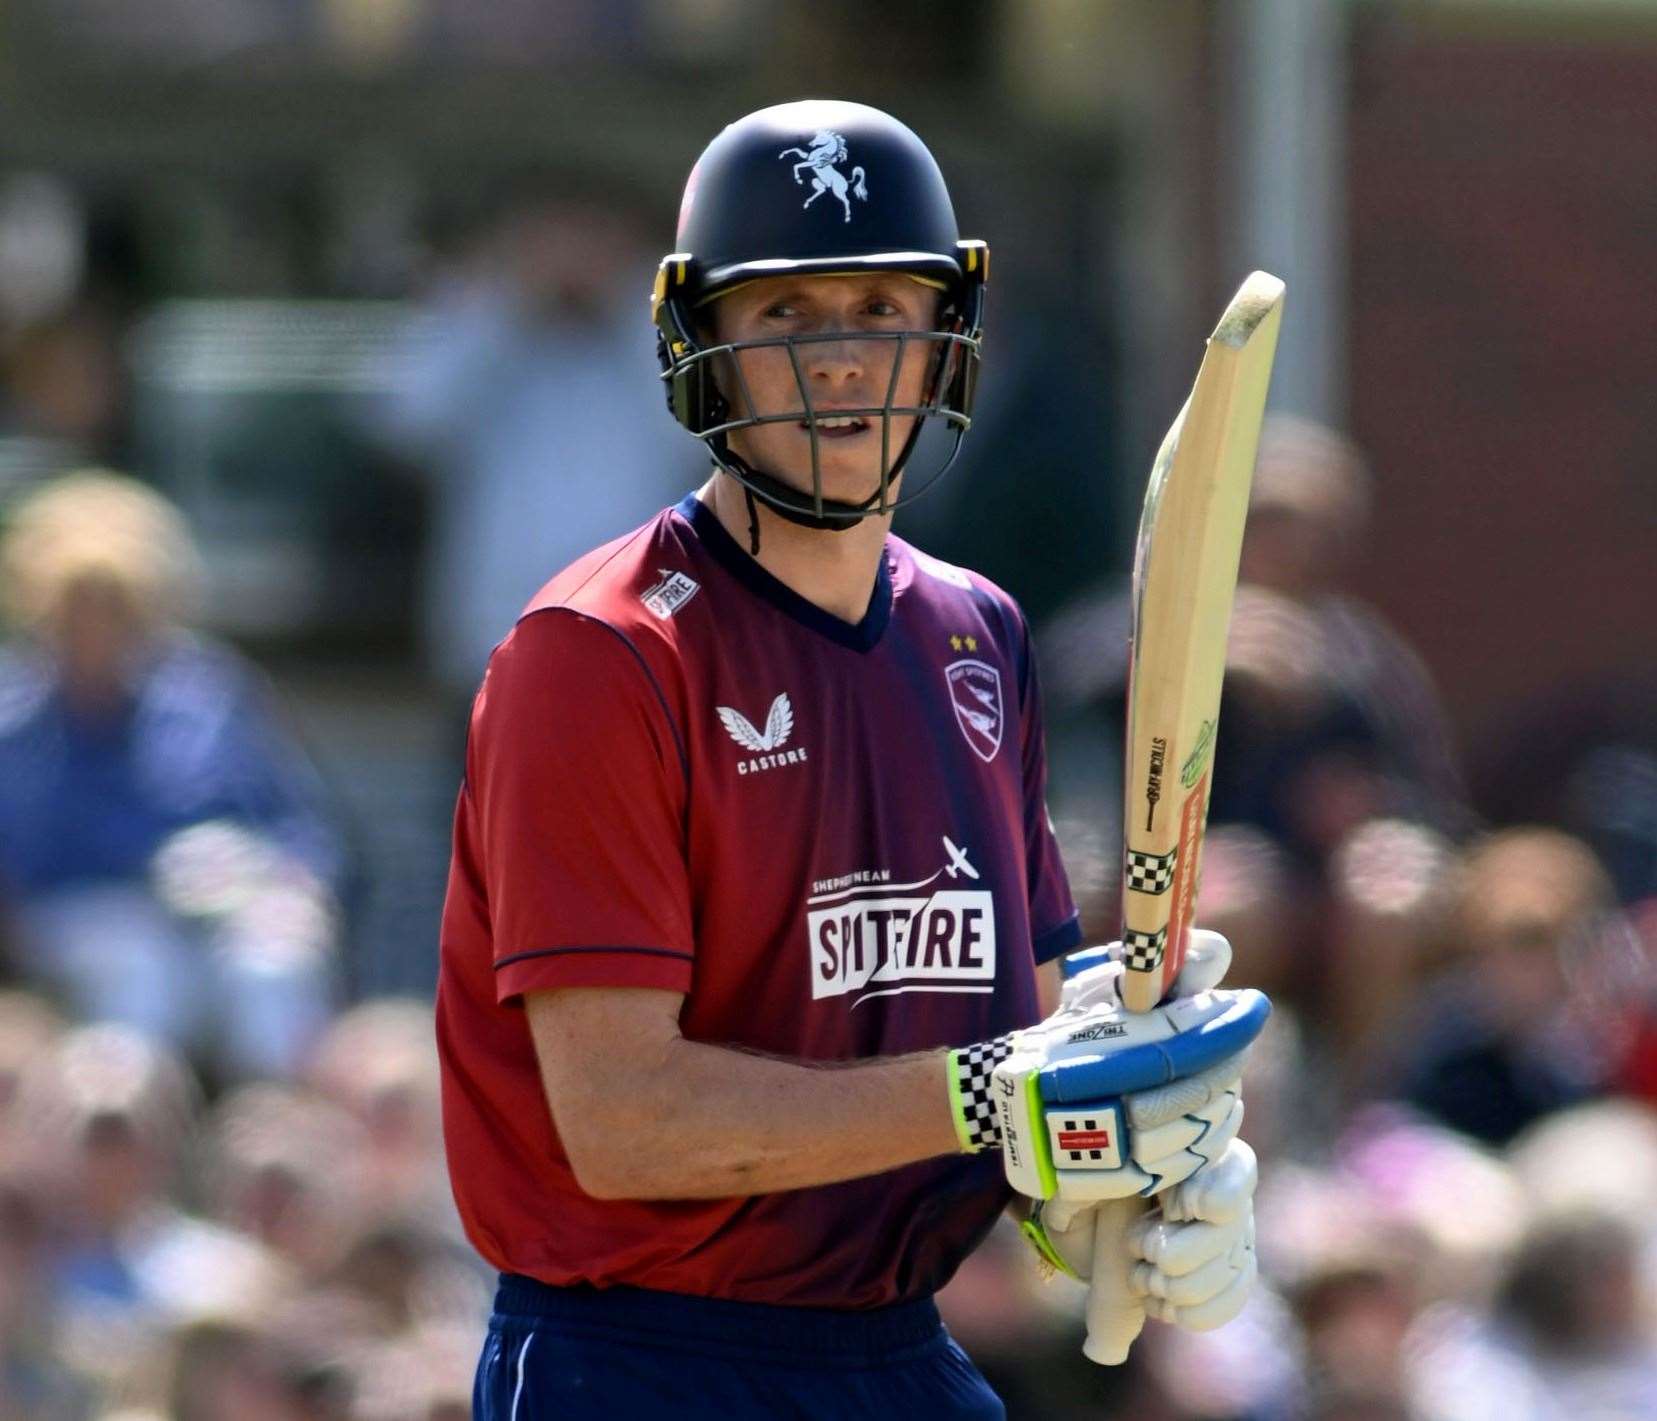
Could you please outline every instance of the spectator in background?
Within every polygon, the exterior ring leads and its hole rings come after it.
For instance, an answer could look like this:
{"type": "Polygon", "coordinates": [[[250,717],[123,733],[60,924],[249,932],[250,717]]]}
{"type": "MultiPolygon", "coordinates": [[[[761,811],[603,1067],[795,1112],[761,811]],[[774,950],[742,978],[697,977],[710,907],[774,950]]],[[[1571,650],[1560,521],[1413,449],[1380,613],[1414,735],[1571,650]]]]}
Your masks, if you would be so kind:
{"type": "Polygon", "coordinates": [[[1430,1116],[1464,1133],[1494,1145],[1504,1145],[1534,1120],[1600,1092],[1615,1068],[1620,1050],[1618,1004],[1586,993],[1615,903],[1610,880],[1588,847],[1570,836],[1548,828],[1518,828],[1498,833],[1471,847],[1459,869],[1451,925],[1460,960],[1449,976],[1423,993],[1416,1032],[1399,1040],[1395,1068],[1402,1098],[1430,1116]]]}
{"type": "Polygon", "coordinates": [[[392,377],[393,393],[370,413],[381,435],[436,480],[436,537],[426,585],[426,650],[433,668],[460,708],[475,692],[488,656],[548,573],[592,547],[628,531],[683,494],[701,474],[666,408],[651,338],[643,318],[652,260],[618,204],[576,176],[543,177],[522,188],[470,256],[434,293],[427,318],[413,326],[392,377]]]}
{"type": "Polygon", "coordinates": [[[41,1203],[23,1181],[0,1173],[0,1416],[25,1421],[82,1421],[90,1415],[91,1388],[64,1364],[56,1349],[55,1314],[48,1285],[47,1223],[41,1203]]]}
{"type": "Polygon", "coordinates": [[[1641,1282],[1637,1233],[1615,1216],[1589,1213],[1567,1218],[1542,1218],[1531,1226],[1506,1271],[1492,1316],[1456,1319],[1426,1318],[1414,1362],[1416,1405],[1424,1421],[1557,1421],[1561,1418],[1614,1421],[1657,1415],[1657,1345],[1650,1332],[1651,1290],[1641,1282]]]}
{"type": "Polygon", "coordinates": [[[25,326],[0,348],[0,436],[33,440],[60,459],[77,462],[108,457],[118,448],[126,409],[125,378],[120,355],[121,330],[116,316],[101,302],[84,297],[25,326]]]}
{"type": "Polygon", "coordinates": [[[1327,898],[1319,926],[1323,944],[1319,965],[1323,977],[1318,1023],[1335,1056],[1343,1104],[1386,1092],[1395,1085],[1392,1043],[1398,1037],[1402,1022],[1420,1011],[1420,995],[1444,952],[1455,849],[1430,827],[1400,820],[1371,820],[1346,836],[1330,861],[1327,898]]]}
{"type": "Polygon", "coordinates": [[[36,1196],[51,1212],[50,1284],[64,1324],[62,1354],[83,1372],[114,1388],[145,1381],[157,1345],[171,1328],[188,1319],[239,1306],[255,1306],[272,1296],[281,1280],[279,1267],[261,1247],[182,1210],[177,1197],[200,1099],[198,1086],[180,1057],[126,1028],[103,1024],[74,1030],[30,1067],[19,1105],[38,1150],[36,1196]]]}
{"type": "Polygon", "coordinates": [[[317,1284],[338,1267],[369,1220],[370,1207],[361,1166],[364,1142],[361,1128],[338,1108],[303,1091],[267,1082],[243,1087],[222,1098],[205,1124],[203,1153],[206,1206],[214,1218],[264,1246],[300,1280],[317,1284]]]}
{"type": "Polygon", "coordinates": [[[195,1322],[178,1332],[173,1349],[169,1415],[176,1421],[277,1421],[321,1421],[321,1417],[346,1421],[346,1410],[313,1408],[308,1402],[301,1371],[276,1341],[249,1324],[214,1319],[195,1322]]]}
{"type": "Polygon", "coordinates": [[[33,1145],[18,1107],[25,1073],[31,1064],[53,1048],[67,1027],[63,1020],[45,1001],[27,992],[0,991],[0,1165],[15,1169],[28,1163],[33,1145]]]}
{"type": "Polygon", "coordinates": [[[0,912],[10,917],[21,972],[61,994],[80,1016],[128,1023],[178,1045],[211,1049],[206,1059],[227,1075],[289,1074],[327,1018],[340,843],[321,810],[320,784],[277,720],[267,687],[240,656],[184,628],[199,580],[196,552],[179,514],[151,489],[114,474],[84,472],[47,485],[18,505],[0,548],[0,594],[21,637],[0,651],[0,912]]]}
{"type": "Polygon", "coordinates": [[[1327,672],[1366,728],[1378,771],[1387,781],[1387,813],[1453,830],[1465,828],[1464,792],[1451,732],[1440,699],[1420,658],[1374,608],[1344,591],[1348,569],[1362,553],[1369,523],[1370,477],[1362,455],[1352,442],[1330,429],[1306,420],[1274,414],[1263,427],[1239,572],[1241,584],[1276,592],[1307,612],[1317,625],[1327,672]]]}
{"type": "Polygon", "coordinates": [[[358,1166],[378,1217],[436,1229],[459,1241],[462,1235],[442,1155],[439,1066],[428,1003],[409,998],[388,998],[359,1005],[336,1019],[311,1055],[304,1079],[317,1094],[352,1115],[364,1131],[363,1153],[358,1166]]]}

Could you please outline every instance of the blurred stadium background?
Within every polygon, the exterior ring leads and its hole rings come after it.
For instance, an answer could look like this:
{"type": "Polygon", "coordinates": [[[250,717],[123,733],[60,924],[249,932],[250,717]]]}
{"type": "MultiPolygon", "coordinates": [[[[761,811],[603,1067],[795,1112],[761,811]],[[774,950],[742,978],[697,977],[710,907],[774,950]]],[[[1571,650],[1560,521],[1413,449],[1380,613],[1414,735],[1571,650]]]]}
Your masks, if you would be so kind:
{"type": "Polygon", "coordinates": [[[1290,294],[1233,641],[1203,913],[1283,1006],[1250,1091],[1266,1287],[1237,1324],[1200,1340],[1152,1327],[1128,1367],[1104,1373],[1081,1361],[1078,1295],[1038,1281],[1015,1239],[994,1238],[945,1296],[950,1322],[1020,1417],[1267,1421],[1526,1421],[1657,1416],[1657,548],[1657,123],[1657,5],[1648,0],[883,0],[13,0],[0,11],[0,583],[9,625],[0,696],[0,1418],[321,1421],[463,1417],[489,1285],[458,1236],[441,1168],[428,1011],[465,701],[491,642],[547,572],[695,483],[698,451],[661,409],[644,300],[691,160],[724,122],[763,103],[826,94],[885,106],[929,140],[951,181],[963,230],[995,249],[985,391],[961,467],[898,531],[1008,586],[1037,625],[1053,735],[1053,805],[1092,932],[1113,935],[1124,576],[1146,468],[1225,296],[1253,266],[1282,274],[1290,294]]]}

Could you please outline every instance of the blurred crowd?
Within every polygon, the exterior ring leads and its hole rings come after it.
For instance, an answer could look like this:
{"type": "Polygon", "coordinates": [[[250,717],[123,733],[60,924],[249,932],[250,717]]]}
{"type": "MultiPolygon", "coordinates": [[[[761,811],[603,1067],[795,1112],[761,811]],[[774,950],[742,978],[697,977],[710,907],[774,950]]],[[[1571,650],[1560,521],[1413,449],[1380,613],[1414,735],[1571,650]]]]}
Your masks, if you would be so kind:
{"type": "MultiPolygon", "coordinates": [[[[188,519],[147,480],[98,469],[126,455],[114,305],[70,279],[50,312],[0,301],[0,433],[36,451],[4,507],[0,592],[8,633],[0,668],[0,1421],[444,1421],[464,1415],[491,1282],[460,1237],[443,1170],[429,1001],[350,999],[349,837],[264,672],[211,630],[211,591],[188,519]]],[[[1011,1230],[994,1235],[943,1297],[948,1321],[1019,1417],[1208,1421],[1510,1421],[1657,1416],[1657,942],[1657,753],[1613,728],[1526,750],[1554,760],[1547,810],[1492,821],[1469,790],[1439,693],[1405,638],[1342,584],[1363,548],[1371,486],[1361,452],[1331,429],[1277,418],[1263,442],[1235,616],[1199,917],[1233,940],[1236,979],[1266,987],[1279,1007],[1249,1080],[1247,1134],[1262,1158],[1259,1294],[1236,1324],[1203,1338],[1151,1326],[1127,1367],[1105,1372],[1080,1357],[1081,1296],[1063,1281],[1045,1282],[1011,1230]]],[[[633,279],[641,249],[631,227],[592,194],[529,190],[436,280],[376,396],[350,412],[372,438],[418,466],[438,492],[424,634],[427,673],[459,707],[497,634],[545,571],[673,498],[697,472],[660,410],[633,279]]],[[[1090,938],[1116,934],[1121,716],[1129,601],[1120,577],[1037,628],[1055,740],[1053,801],[1090,938]]],[[[971,510],[972,465],[951,497],[971,510]]]]}

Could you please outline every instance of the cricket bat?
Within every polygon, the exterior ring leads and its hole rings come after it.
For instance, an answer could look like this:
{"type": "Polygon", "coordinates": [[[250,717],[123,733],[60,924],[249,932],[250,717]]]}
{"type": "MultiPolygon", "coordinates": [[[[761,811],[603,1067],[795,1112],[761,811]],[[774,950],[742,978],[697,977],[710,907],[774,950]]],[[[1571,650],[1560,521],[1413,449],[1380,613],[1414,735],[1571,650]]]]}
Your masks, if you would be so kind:
{"type": "Polygon", "coordinates": [[[1124,784],[1123,1000],[1132,1011],[1149,1011],[1163,999],[1183,964],[1200,868],[1230,619],[1250,489],[1286,289],[1278,278],[1256,271],[1240,287],[1211,335],[1191,394],[1163,440],[1152,468],[1141,517],[1133,573],[1133,606],[1124,784]]]}
{"type": "MultiPolygon", "coordinates": [[[[1210,337],[1194,386],[1156,454],[1143,506],[1133,570],[1133,607],[1124,784],[1123,1001],[1134,1012],[1150,1011],[1165,998],[1184,960],[1201,863],[1229,625],[1251,483],[1281,317],[1285,283],[1257,270],[1239,288],[1210,337]]],[[[1121,1256],[1127,1226],[1146,1204],[1134,1197],[1100,1206],[1084,1351],[1096,1363],[1120,1364],[1143,1324],[1144,1312],[1126,1287],[1128,1260],[1121,1256]]]]}

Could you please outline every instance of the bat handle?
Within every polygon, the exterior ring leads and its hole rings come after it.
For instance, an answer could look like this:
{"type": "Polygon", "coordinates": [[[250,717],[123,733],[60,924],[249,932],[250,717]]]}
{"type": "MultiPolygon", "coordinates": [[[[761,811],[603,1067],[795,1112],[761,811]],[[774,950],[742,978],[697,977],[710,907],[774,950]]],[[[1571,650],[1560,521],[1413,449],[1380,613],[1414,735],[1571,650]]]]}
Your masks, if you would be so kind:
{"type": "Polygon", "coordinates": [[[1091,1278],[1085,1312],[1087,1335],[1082,1351],[1092,1361],[1101,1365],[1119,1365],[1124,1362],[1146,1319],[1142,1300],[1132,1293],[1129,1282],[1133,1261],[1127,1246],[1128,1227],[1148,1206],[1148,1200],[1134,1196],[1102,1203],[1098,1207],[1091,1278]]]}

